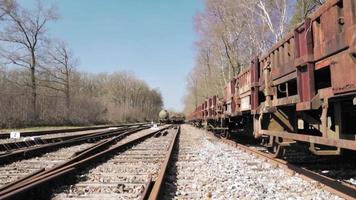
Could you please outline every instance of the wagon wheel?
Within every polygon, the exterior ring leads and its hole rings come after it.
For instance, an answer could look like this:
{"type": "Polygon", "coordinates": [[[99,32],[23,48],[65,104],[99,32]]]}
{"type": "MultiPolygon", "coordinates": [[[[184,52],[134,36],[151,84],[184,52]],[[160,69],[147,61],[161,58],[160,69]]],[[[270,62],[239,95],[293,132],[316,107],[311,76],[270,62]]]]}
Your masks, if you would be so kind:
{"type": "Polygon", "coordinates": [[[278,137],[270,136],[274,138],[273,139],[272,147],[269,147],[268,150],[272,155],[272,156],[276,158],[280,158],[284,156],[286,152],[286,148],[285,146],[281,146],[277,141],[282,142],[283,138],[278,137]]]}
{"type": "Polygon", "coordinates": [[[229,131],[227,130],[223,130],[221,134],[222,137],[226,139],[229,139],[230,137],[229,131]]]}

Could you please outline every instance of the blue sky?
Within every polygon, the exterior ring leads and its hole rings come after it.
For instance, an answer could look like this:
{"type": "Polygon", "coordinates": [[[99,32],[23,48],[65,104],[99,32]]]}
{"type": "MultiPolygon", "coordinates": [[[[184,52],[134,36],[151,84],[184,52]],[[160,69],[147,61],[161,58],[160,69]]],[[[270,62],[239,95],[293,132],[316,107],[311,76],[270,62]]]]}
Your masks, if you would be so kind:
{"type": "MultiPolygon", "coordinates": [[[[49,27],[51,36],[62,39],[68,43],[80,60],[79,70],[93,73],[121,71],[131,71],[139,78],[144,80],[153,88],[159,88],[164,98],[165,108],[183,110],[182,98],[185,91],[185,78],[194,64],[194,42],[198,39],[193,27],[193,18],[196,13],[203,9],[203,0],[57,0],[48,0],[44,2],[56,2],[61,17],[57,22],[51,23],[49,27]]],[[[26,6],[31,6],[35,1],[21,0],[20,3],[26,6]]]]}

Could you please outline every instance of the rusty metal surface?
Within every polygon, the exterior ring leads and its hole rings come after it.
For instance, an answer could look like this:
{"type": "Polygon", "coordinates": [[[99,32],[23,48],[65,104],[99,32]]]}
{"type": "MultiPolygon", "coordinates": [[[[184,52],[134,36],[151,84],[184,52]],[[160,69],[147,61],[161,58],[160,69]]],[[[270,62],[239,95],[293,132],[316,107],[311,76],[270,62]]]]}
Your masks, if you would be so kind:
{"type": "MultiPolygon", "coordinates": [[[[55,142],[41,145],[12,151],[5,153],[0,155],[0,163],[3,164],[6,162],[12,162],[20,158],[34,156],[40,153],[43,153],[51,149],[53,149],[69,145],[73,145],[90,140],[94,140],[102,138],[106,138],[118,135],[125,133],[128,129],[123,129],[125,130],[116,130],[104,131],[93,133],[88,134],[80,135],[77,137],[62,141],[55,142]]],[[[136,131],[141,130],[144,128],[140,127],[142,128],[136,128],[132,130],[136,131]]]]}
{"type": "Polygon", "coordinates": [[[313,37],[314,43],[314,59],[318,60],[347,48],[348,44],[348,29],[355,25],[354,16],[354,10],[355,0],[339,0],[337,1],[331,1],[326,3],[320,8],[318,12],[311,16],[312,18],[313,37]],[[344,13],[352,14],[350,15],[344,15],[344,13]]]}
{"type": "Polygon", "coordinates": [[[231,99],[235,93],[235,89],[236,79],[234,78],[231,80],[230,80],[224,88],[224,100],[227,101],[231,100],[231,99]]]}
{"type": "Polygon", "coordinates": [[[259,88],[258,90],[259,84],[259,75],[260,77],[259,71],[260,73],[259,66],[259,61],[257,56],[255,59],[251,61],[250,67],[251,75],[251,110],[254,111],[256,110],[259,104],[258,94],[259,88]]]}
{"type": "Polygon", "coordinates": [[[308,62],[312,62],[313,60],[313,42],[311,24],[311,20],[310,18],[306,18],[302,24],[298,26],[297,27],[294,31],[295,46],[295,50],[294,65],[297,66],[302,65],[308,62]]]}
{"type": "Polygon", "coordinates": [[[331,65],[331,73],[332,89],[334,94],[344,93],[346,92],[355,91],[356,89],[356,63],[351,56],[351,55],[346,52],[344,53],[338,54],[333,60],[333,61],[331,65]]]}
{"type": "Polygon", "coordinates": [[[150,200],[155,200],[159,199],[160,192],[162,187],[164,183],[165,176],[167,172],[169,164],[170,163],[173,152],[173,150],[180,132],[180,127],[178,127],[177,131],[176,131],[170,146],[168,150],[164,161],[160,168],[158,177],[156,179],[152,189],[148,198],[150,200]]]}
{"type": "MultiPolygon", "coordinates": [[[[106,133],[110,133],[116,131],[107,129],[105,130],[89,131],[70,134],[52,136],[41,138],[43,137],[34,137],[33,140],[24,140],[20,141],[8,142],[0,143],[0,151],[13,151],[17,149],[30,147],[31,146],[40,145],[58,142],[59,141],[64,141],[85,136],[89,136],[95,134],[102,133],[102,134],[106,133]]],[[[116,130],[117,131],[124,130],[125,128],[123,127],[121,128],[116,130]]]]}
{"type": "Polygon", "coordinates": [[[310,142],[320,144],[337,147],[348,149],[356,151],[356,141],[354,140],[339,139],[316,136],[309,135],[305,134],[300,134],[283,131],[260,130],[259,133],[262,134],[276,136],[295,140],[299,141],[310,142]]]}
{"type": "MultiPolygon", "coordinates": [[[[113,127],[121,127],[134,126],[139,125],[146,124],[148,123],[129,123],[131,124],[113,125],[107,125],[99,126],[85,127],[77,128],[59,129],[50,130],[34,131],[29,131],[21,132],[21,136],[23,137],[38,136],[50,134],[63,133],[79,132],[80,131],[94,130],[103,129],[113,127]]],[[[10,138],[10,133],[0,133],[0,139],[3,139],[10,138]]]]}
{"type": "Polygon", "coordinates": [[[314,77],[314,64],[310,63],[306,63],[308,64],[302,66],[298,66],[297,71],[297,77],[298,91],[301,103],[302,102],[311,101],[315,94],[314,77]]]}
{"type": "MultiPolygon", "coordinates": [[[[21,136],[24,137],[37,136],[50,134],[61,133],[66,133],[73,132],[90,130],[94,130],[106,128],[112,127],[114,126],[98,126],[94,127],[87,127],[79,128],[61,129],[51,130],[37,131],[33,131],[21,132],[21,136]]],[[[1,133],[0,135],[0,139],[10,138],[10,133],[1,133]]]]}
{"type": "MultiPolygon", "coordinates": [[[[266,54],[257,57],[251,61],[250,67],[245,70],[228,82],[224,89],[224,95],[223,106],[213,107],[213,110],[204,110],[204,114],[201,120],[223,119],[235,124],[236,116],[252,114],[255,119],[259,119],[262,113],[272,113],[276,110],[286,108],[292,109],[296,116],[292,120],[305,120],[301,115],[312,112],[319,121],[322,115],[323,119],[319,124],[324,129],[334,125],[337,117],[341,127],[343,123],[349,123],[341,111],[335,113],[332,107],[343,100],[344,96],[353,97],[356,91],[356,0],[328,0],[313,13],[306,17],[304,21],[297,25],[284,37],[269,49],[266,54]],[[218,115],[219,109],[223,107],[223,113],[218,115]],[[329,110],[324,107],[331,101],[329,110]]],[[[261,132],[267,135],[279,136],[296,140],[356,150],[355,140],[348,140],[344,138],[336,139],[328,138],[325,134],[321,137],[308,135],[304,132],[299,133],[275,132],[267,127],[262,131],[260,126],[263,121],[255,120],[252,125],[255,133],[261,132]]],[[[348,131],[347,135],[356,136],[354,128],[348,131]]],[[[340,135],[346,135],[340,127],[340,135]]]]}
{"type": "MultiPolygon", "coordinates": [[[[122,144],[115,145],[105,150],[102,150],[102,145],[88,150],[84,152],[77,155],[65,163],[60,164],[53,168],[43,171],[37,173],[33,175],[26,177],[15,183],[10,186],[5,186],[3,190],[0,190],[0,199],[13,199],[22,194],[31,190],[39,187],[44,184],[61,177],[66,174],[70,173],[97,159],[101,157],[124,149],[136,143],[154,135],[158,132],[162,131],[170,127],[166,126],[156,131],[149,133],[138,138],[130,140],[122,144]]],[[[132,132],[128,132],[125,134],[132,134],[132,132]]],[[[109,139],[107,144],[110,144],[109,139]]],[[[122,135],[121,138],[126,136],[122,135]]],[[[116,137],[111,140],[117,139],[116,137]]]]}

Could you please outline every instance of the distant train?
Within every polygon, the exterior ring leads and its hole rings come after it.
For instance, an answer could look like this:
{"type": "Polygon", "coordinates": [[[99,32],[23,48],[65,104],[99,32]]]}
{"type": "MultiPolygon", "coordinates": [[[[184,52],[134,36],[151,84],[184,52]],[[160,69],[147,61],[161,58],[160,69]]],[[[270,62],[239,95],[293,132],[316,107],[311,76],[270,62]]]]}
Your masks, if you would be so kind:
{"type": "Polygon", "coordinates": [[[185,117],[184,115],[180,113],[170,112],[166,110],[161,110],[159,114],[159,122],[162,123],[176,124],[180,124],[184,123],[185,119],[185,117]]]}
{"type": "Polygon", "coordinates": [[[208,98],[197,107],[188,117],[188,121],[195,124],[220,133],[225,137],[236,136],[240,134],[249,134],[261,139],[276,157],[284,154],[286,148],[292,143],[299,142],[309,144],[309,150],[316,155],[338,155],[345,149],[356,151],[356,13],[356,0],[329,0],[297,26],[293,30],[277,43],[264,55],[257,56],[245,70],[231,80],[225,87],[223,97],[213,96],[208,98]]]}

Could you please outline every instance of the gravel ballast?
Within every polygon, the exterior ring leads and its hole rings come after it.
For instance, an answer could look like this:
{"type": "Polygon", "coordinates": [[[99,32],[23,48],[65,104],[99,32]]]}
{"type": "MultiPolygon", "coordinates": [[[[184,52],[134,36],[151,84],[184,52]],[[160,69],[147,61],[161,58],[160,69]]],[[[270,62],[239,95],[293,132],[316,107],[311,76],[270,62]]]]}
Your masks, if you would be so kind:
{"type": "Polygon", "coordinates": [[[282,169],[274,166],[261,159],[230,146],[219,142],[217,138],[206,132],[188,125],[183,125],[179,141],[179,152],[169,174],[165,192],[163,198],[166,199],[341,199],[341,198],[323,190],[318,183],[306,181],[296,175],[292,175],[286,172],[282,169]]]}

